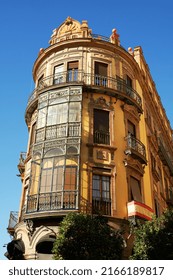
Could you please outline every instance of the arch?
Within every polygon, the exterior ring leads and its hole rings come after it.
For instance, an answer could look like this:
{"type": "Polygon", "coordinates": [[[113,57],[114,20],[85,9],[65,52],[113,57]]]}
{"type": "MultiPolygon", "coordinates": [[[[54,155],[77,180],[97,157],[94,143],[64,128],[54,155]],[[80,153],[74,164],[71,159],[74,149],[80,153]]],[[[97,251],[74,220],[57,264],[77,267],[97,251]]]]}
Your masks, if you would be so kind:
{"type": "Polygon", "coordinates": [[[69,155],[74,154],[78,154],[78,152],[77,148],[73,146],[69,146],[67,149],[67,154],[69,155]]]}
{"type": "Polygon", "coordinates": [[[44,158],[51,157],[53,157],[58,156],[63,154],[63,150],[60,148],[54,148],[49,150],[44,154],[44,158]]]}
{"type": "Polygon", "coordinates": [[[52,254],[53,244],[55,242],[56,238],[55,236],[50,234],[46,234],[46,235],[39,239],[39,240],[36,245],[36,252],[42,254],[52,254]]]}

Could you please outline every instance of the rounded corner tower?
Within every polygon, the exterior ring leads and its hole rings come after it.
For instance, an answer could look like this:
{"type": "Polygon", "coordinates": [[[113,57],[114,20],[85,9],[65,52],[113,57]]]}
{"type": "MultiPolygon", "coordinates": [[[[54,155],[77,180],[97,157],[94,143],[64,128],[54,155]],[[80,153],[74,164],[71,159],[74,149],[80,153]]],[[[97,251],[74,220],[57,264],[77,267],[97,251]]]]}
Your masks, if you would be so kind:
{"type": "Polygon", "coordinates": [[[22,193],[18,219],[14,229],[11,233],[16,241],[23,244],[23,254],[25,259],[52,259],[52,246],[58,232],[58,227],[64,216],[71,212],[81,212],[91,215],[101,214],[107,216],[110,225],[116,228],[122,225],[128,225],[128,218],[139,218],[150,219],[154,208],[148,162],[149,158],[146,131],[144,103],[144,94],[146,87],[142,73],[141,64],[143,62],[141,47],[126,50],[120,45],[119,36],[114,28],[109,38],[101,35],[93,34],[86,20],[79,22],[69,17],[53,32],[48,47],[40,50],[33,67],[33,76],[35,88],[28,100],[25,117],[29,132],[27,153],[22,155],[18,166],[22,181],[22,193]]]}

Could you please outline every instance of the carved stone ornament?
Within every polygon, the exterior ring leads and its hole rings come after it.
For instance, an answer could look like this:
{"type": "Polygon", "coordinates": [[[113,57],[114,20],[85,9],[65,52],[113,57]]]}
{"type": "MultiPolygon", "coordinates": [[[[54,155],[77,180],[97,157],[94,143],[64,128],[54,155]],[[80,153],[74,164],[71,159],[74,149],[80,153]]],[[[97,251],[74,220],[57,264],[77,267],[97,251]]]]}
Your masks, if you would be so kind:
{"type": "Polygon", "coordinates": [[[102,108],[109,108],[110,110],[110,104],[106,102],[106,99],[102,97],[97,98],[99,99],[93,100],[94,105],[95,105],[102,108]]]}
{"type": "Polygon", "coordinates": [[[139,173],[142,177],[144,174],[144,168],[141,163],[137,160],[131,158],[129,159],[125,159],[125,161],[127,164],[127,168],[129,168],[133,170],[134,171],[136,172],[134,173],[139,173]]]}
{"type": "Polygon", "coordinates": [[[91,33],[91,31],[88,27],[87,21],[86,20],[82,21],[82,24],[80,24],[80,22],[71,18],[72,17],[67,17],[67,18],[61,26],[56,29],[53,30],[53,33],[49,42],[51,45],[56,43],[60,41],[76,38],[81,37],[89,37],[91,33]]]}

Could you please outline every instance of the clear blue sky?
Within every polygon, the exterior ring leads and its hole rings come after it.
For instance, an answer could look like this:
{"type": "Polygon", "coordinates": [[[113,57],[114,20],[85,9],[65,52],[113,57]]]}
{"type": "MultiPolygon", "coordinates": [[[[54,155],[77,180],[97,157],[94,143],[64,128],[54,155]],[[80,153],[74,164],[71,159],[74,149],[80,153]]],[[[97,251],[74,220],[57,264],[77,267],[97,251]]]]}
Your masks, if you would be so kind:
{"type": "Polygon", "coordinates": [[[0,147],[1,151],[0,210],[0,260],[5,259],[4,254],[7,249],[2,246],[9,242],[10,238],[6,230],[8,222],[10,211],[18,211],[21,191],[21,185],[20,178],[15,175],[18,174],[17,167],[20,151],[26,151],[27,143],[27,129],[24,119],[24,115],[28,96],[33,91],[32,70],[33,64],[41,47],[46,48],[53,29],[58,27],[68,16],[80,21],[87,20],[90,27],[94,33],[106,36],[110,36],[112,29],[115,27],[120,35],[121,45],[127,49],[129,47],[141,46],[164,107],[171,124],[173,126],[173,58],[173,4],[172,0],[159,1],[153,0],[147,0],[143,1],[135,0],[131,1],[127,0],[120,1],[116,0],[108,0],[104,1],[96,0],[79,1],[37,0],[0,0],[0,87],[1,105],[0,109],[1,127],[0,147]]]}

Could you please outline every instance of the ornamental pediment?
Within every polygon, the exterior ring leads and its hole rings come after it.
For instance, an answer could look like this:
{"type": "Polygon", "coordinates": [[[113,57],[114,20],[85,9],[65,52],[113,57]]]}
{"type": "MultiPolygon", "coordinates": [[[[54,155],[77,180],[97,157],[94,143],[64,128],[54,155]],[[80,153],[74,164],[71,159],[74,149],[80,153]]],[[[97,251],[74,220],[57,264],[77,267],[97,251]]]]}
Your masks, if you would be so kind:
{"type": "Polygon", "coordinates": [[[70,17],[67,17],[67,18],[58,28],[53,30],[53,34],[52,34],[50,42],[49,42],[51,45],[64,40],[77,38],[84,37],[88,37],[92,30],[88,29],[88,25],[87,21],[83,20],[81,24],[79,21],[75,20],[70,17]]]}

